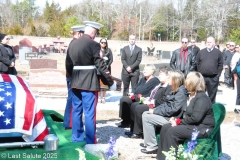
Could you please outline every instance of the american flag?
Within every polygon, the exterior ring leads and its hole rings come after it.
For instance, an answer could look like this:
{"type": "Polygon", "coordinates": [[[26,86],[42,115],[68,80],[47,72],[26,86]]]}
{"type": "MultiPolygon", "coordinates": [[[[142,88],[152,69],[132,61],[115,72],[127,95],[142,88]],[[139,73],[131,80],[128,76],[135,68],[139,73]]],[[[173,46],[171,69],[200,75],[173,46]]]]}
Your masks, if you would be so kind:
{"type": "Polygon", "coordinates": [[[39,141],[43,140],[46,135],[48,135],[48,131],[45,119],[41,110],[37,108],[37,104],[35,98],[32,93],[26,82],[20,77],[12,75],[4,74],[0,74],[0,133],[22,133],[24,140],[28,142],[33,141],[39,141]]]}

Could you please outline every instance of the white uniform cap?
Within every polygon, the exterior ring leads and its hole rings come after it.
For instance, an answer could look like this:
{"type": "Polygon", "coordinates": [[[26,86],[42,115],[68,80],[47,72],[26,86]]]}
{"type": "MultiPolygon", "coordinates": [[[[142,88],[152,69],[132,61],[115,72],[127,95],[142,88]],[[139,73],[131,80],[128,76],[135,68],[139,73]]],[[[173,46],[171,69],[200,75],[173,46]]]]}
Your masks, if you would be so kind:
{"type": "Polygon", "coordinates": [[[235,47],[235,43],[234,42],[230,42],[229,45],[234,45],[235,47]]]}
{"type": "Polygon", "coordinates": [[[91,21],[84,21],[85,26],[89,26],[93,28],[99,30],[102,26],[103,28],[103,25],[99,23],[91,21]]]}
{"type": "Polygon", "coordinates": [[[75,26],[71,27],[72,30],[78,32],[82,31],[83,33],[85,30],[85,26],[83,25],[79,26],[75,26]]]}

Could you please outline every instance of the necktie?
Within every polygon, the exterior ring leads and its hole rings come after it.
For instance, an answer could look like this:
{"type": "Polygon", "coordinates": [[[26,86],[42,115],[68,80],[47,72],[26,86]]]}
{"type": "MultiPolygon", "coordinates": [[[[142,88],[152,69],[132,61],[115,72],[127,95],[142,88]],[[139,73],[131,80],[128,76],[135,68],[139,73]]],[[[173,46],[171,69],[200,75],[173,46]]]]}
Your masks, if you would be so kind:
{"type": "Polygon", "coordinates": [[[182,52],[181,60],[180,64],[180,68],[183,73],[185,69],[185,64],[184,60],[185,58],[185,54],[183,50],[182,52]]]}
{"type": "Polygon", "coordinates": [[[131,56],[133,51],[133,46],[130,46],[131,56]]]}

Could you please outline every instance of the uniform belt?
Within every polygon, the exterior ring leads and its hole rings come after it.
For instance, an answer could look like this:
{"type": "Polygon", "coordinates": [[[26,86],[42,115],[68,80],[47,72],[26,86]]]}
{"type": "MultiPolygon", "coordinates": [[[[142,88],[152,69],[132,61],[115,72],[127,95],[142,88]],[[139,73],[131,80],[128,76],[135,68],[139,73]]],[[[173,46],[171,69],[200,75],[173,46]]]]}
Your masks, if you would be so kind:
{"type": "Polygon", "coordinates": [[[91,66],[74,66],[73,69],[76,70],[83,70],[89,69],[93,69],[97,68],[93,65],[89,65],[91,66]]]}

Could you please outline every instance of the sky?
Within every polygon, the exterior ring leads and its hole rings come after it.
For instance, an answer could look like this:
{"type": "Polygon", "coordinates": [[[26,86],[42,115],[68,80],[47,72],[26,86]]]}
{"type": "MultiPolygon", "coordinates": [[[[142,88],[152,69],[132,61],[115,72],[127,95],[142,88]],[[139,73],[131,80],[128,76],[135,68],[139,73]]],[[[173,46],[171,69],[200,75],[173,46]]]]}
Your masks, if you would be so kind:
{"type": "MultiPolygon", "coordinates": [[[[77,4],[81,1],[79,0],[53,0],[55,3],[59,3],[61,7],[62,11],[63,10],[70,6],[71,5],[77,4]]],[[[46,1],[47,0],[36,0],[35,3],[36,1],[35,5],[40,7],[40,9],[43,9],[45,5],[46,1]]],[[[52,2],[52,0],[49,0],[48,1],[50,5],[52,2]]]]}

